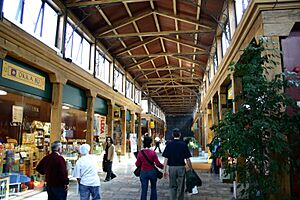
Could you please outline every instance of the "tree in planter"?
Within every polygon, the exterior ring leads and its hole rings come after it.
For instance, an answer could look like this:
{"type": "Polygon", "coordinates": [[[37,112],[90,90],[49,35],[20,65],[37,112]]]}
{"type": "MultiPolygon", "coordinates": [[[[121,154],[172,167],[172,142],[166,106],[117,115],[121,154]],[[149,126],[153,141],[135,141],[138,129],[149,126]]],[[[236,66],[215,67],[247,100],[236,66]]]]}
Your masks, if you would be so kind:
{"type": "Polygon", "coordinates": [[[288,138],[290,134],[296,135],[299,140],[299,111],[290,115],[284,110],[288,106],[295,106],[295,103],[283,92],[283,88],[287,88],[289,82],[285,79],[283,74],[275,75],[271,81],[268,75],[268,71],[273,69],[277,65],[278,53],[266,48],[268,42],[261,39],[257,42],[253,42],[244,50],[238,62],[233,64],[230,69],[233,76],[239,78],[243,88],[234,100],[240,105],[236,113],[228,112],[222,121],[213,127],[215,134],[215,138],[209,146],[212,150],[215,144],[219,145],[218,152],[213,156],[220,157],[225,161],[229,159],[239,160],[233,164],[224,163],[225,174],[238,174],[238,180],[242,187],[241,194],[244,198],[251,199],[270,199],[271,196],[279,197],[281,194],[278,174],[289,169],[289,163],[287,159],[291,153],[288,138]]]}

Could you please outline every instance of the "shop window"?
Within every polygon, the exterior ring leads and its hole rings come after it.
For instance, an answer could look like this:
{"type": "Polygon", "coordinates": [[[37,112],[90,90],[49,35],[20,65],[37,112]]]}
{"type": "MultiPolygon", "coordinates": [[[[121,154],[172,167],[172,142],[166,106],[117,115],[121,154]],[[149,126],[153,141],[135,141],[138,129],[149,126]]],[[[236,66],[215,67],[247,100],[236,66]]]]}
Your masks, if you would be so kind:
{"type": "Polygon", "coordinates": [[[113,76],[114,80],[113,89],[123,94],[124,93],[123,90],[123,77],[124,75],[115,68],[114,69],[114,78],[113,76]]]}
{"type": "Polygon", "coordinates": [[[248,5],[248,1],[250,0],[235,0],[235,8],[236,20],[236,24],[237,26],[240,22],[247,7],[248,5]]]}
{"type": "Polygon", "coordinates": [[[72,26],[71,23],[67,23],[66,33],[65,46],[65,57],[68,58],[72,59],[73,62],[78,65],[85,70],[91,73],[93,72],[90,68],[90,58],[91,46],[87,39],[82,36],[75,27],[72,26]]]}
{"type": "MultiPolygon", "coordinates": [[[[8,92],[7,95],[0,96],[0,142],[5,143],[9,138],[16,140],[20,145],[22,142],[23,136],[28,133],[33,133],[34,129],[33,125],[32,125],[34,121],[38,121],[44,124],[50,122],[51,103],[42,100],[38,98],[34,98],[15,94],[8,92]],[[12,111],[15,107],[19,108],[17,113],[16,110],[12,111]],[[17,118],[21,120],[12,120],[17,118]]],[[[33,135],[33,141],[35,138],[33,135]]]]}
{"type": "Polygon", "coordinates": [[[83,140],[81,139],[86,139],[87,127],[87,115],[85,111],[80,110],[73,108],[69,106],[63,106],[62,113],[62,140],[65,141],[77,139],[83,140]]]}
{"type": "Polygon", "coordinates": [[[110,63],[107,58],[106,60],[105,54],[100,51],[97,48],[96,55],[96,61],[95,72],[95,76],[104,82],[109,85],[110,83],[110,63]]]}
{"type": "Polygon", "coordinates": [[[42,0],[4,0],[3,9],[4,17],[23,29],[29,33],[49,46],[55,49],[56,43],[56,36],[58,21],[58,11],[52,8],[46,1],[42,0]]]}

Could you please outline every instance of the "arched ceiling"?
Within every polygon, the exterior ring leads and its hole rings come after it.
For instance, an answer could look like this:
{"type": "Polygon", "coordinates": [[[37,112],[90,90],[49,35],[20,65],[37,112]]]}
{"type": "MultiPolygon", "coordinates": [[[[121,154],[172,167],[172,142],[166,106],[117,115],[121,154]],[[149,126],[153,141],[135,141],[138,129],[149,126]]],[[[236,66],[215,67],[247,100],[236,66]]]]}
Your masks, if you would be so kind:
{"type": "Polygon", "coordinates": [[[143,94],[153,99],[162,110],[167,114],[188,114],[193,113],[200,94],[200,90],[207,63],[210,56],[210,51],[216,36],[216,30],[223,6],[225,0],[114,0],[95,0],[91,1],[83,0],[62,0],[63,4],[66,5],[68,11],[73,13],[81,22],[97,39],[111,56],[118,61],[121,65],[142,87],[143,94]]]}

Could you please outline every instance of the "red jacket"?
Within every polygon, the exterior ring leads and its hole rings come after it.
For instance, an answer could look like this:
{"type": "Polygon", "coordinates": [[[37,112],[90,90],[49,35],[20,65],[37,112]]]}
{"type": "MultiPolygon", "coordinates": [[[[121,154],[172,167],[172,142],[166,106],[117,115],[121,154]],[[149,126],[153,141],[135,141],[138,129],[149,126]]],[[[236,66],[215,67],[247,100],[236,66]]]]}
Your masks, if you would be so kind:
{"type": "MultiPolygon", "coordinates": [[[[151,164],[149,164],[149,163],[141,152],[139,152],[137,156],[137,160],[135,164],[136,166],[140,166],[141,164],[141,170],[145,171],[149,170],[153,170],[153,168],[151,164]]],[[[157,154],[153,150],[147,149],[146,149],[141,150],[145,153],[149,160],[153,163],[156,163],[153,165],[155,165],[160,168],[163,169],[163,164],[162,164],[159,162],[157,154]]]]}

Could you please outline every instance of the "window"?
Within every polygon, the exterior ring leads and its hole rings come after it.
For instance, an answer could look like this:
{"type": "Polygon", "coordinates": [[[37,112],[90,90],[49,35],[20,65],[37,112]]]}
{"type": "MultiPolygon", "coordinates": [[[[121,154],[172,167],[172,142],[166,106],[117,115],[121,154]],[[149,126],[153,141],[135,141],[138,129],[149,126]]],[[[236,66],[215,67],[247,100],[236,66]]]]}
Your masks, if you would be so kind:
{"type": "Polygon", "coordinates": [[[139,105],[140,105],[142,100],[141,99],[141,90],[140,90],[136,88],[135,89],[134,102],[138,104],[139,105]]]}
{"type": "Polygon", "coordinates": [[[97,78],[98,78],[107,84],[110,84],[110,62],[105,58],[105,54],[104,54],[99,50],[97,49],[96,53],[95,74],[97,78]]]}
{"type": "Polygon", "coordinates": [[[239,24],[246,9],[248,5],[248,0],[235,0],[235,5],[236,21],[236,25],[238,25],[239,24]]]}
{"type": "Polygon", "coordinates": [[[130,99],[133,99],[133,84],[128,80],[126,80],[126,91],[125,96],[130,99]]]}
{"type": "Polygon", "coordinates": [[[69,23],[67,23],[66,35],[65,48],[65,57],[73,59],[71,60],[85,70],[90,72],[91,74],[90,63],[90,58],[91,46],[89,42],[81,35],[77,32],[76,28],[75,28],[69,23]]]}
{"type": "Polygon", "coordinates": [[[58,11],[54,10],[48,3],[43,0],[4,0],[3,9],[4,17],[23,29],[52,48],[56,46],[56,34],[58,22],[58,11]]]}
{"type": "Polygon", "coordinates": [[[214,71],[215,74],[218,70],[218,64],[217,51],[216,52],[213,57],[213,61],[214,71]]]}
{"type": "Polygon", "coordinates": [[[229,23],[227,22],[224,26],[224,27],[222,35],[222,52],[223,58],[230,44],[230,34],[229,23]]]}
{"type": "Polygon", "coordinates": [[[123,74],[120,72],[115,68],[114,69],[114,77],[113,75],[114,80],[113,89],[123,94],[123,74]]]}

